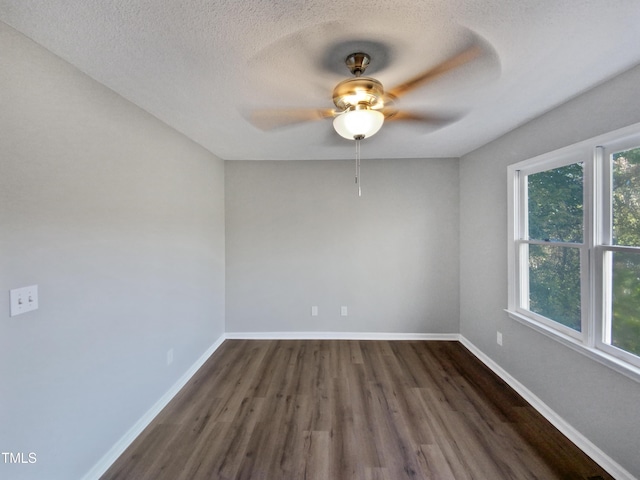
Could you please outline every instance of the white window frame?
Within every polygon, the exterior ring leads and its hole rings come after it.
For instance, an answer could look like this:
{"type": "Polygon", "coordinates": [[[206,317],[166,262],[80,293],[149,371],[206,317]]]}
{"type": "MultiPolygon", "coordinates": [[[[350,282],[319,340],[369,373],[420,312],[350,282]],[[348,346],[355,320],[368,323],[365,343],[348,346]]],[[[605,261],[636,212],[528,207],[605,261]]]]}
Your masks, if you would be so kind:
{"type": "Polygon", "coordinates": [[[640,123],[511,165],[508,168],[508,305],[506,310],[510,317],[611,368],[635,380],[640,382],[640,357],[608,344],[603,338],[607,329],[610,294],[607,262],[612,252],[629,252],[640,253],[640,248],[612,245],[609,233],[612,219],[611,204],[611,177],[609,155],[640,146],[640,123]],[[582,163],[584,171],[583,210],[584,231],[582,243],[545,242],[528,239],[526,184],[526,176],[574,163],[582,163]],[[528,264],[527,247],[532,244],[576,248],[580,250],[581,273],[581,332],[577,331],[528,310],[528,264]]]}

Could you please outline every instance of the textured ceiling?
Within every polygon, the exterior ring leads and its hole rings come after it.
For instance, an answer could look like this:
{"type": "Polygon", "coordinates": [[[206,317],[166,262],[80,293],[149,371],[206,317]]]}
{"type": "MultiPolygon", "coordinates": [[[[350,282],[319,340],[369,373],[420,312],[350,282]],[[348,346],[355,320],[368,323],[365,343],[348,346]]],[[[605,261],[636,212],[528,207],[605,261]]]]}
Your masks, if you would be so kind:
{"type": "Polygon", "coordinates": [[[336,83],[350,75],[342,63],[346,50],[363,47],[372,55],[372,66],[367,72],[389,88],[457,53],[471,37],[484,43],[485,55],[401,98],[396,106],[415,112],[455,116],[457,121],[438,129],[415,123],[386,123],[378,134],[362,143],[362,158],[458,157],[486,143],[585,90],[640,63],[640,3],[636,0],[347,0],[120,0],[0,0],[0,19],[224,159],[330,159],[353,158],[354,143],[335,134],[329,119],[266,132],[247,122],[247,113],[260,108],[309,107],[332,108],[331,93],[336,83]]]}

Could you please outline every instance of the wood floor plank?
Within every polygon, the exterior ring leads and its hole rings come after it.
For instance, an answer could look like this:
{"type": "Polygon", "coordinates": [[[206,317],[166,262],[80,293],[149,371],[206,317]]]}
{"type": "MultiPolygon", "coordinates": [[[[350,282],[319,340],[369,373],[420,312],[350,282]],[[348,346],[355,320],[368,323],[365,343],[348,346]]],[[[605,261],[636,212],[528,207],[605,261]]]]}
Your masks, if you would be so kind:
{"type": "MultiPolygon", "coordinates": [[[[385,444],[379,443],[378,448],[384,460],[384,464],[397,479],[404,478],[425,478],[426,474],[422,471],[416,456],[421,439],[419,428],[415,428],[416,422],[421,417],[418,411],[418,419],[412,418],[402,406],[406,405],[403,400],[406,381],[409,377],[403,369],[397,368],[398,364],[392,356],[383,356],[363,347],[363,355],[367,363],[373,366],[374,377],[368,385],[372,407],[374,411],[374,423],[379,429],[377,438],[384,440],[385,444]]],[[[414,382],[408,382],[411,386],[414,382]]]]}
{"type": "Polygon", "coordinates": [[[208,446],[203,441],[202,448],[195,449],[189,459],[188,464],[180,476],[175,478],[187,480],[206,474],[214,478],[234,478],[237,471],[244,460],[244,455],[248,444],[257,422],[261,417],[264,398],[244,398],[238,412],[231,422],[218,422],[220,429],[212,434],[215,442],[216,435],[221,444],[213,444],[208,446]],[[220,455],[212,455],[208,453],[220,451],[220,455]]]}
{"type": "Polygon", "coordinates": [[[425,478],[415,454],[418,447],[415,441],[410,435],[406,428],[406,422],[400,422],[395,414],[397,410],[391,388],[380,383],[372,383],[369,387],[372,392],[372,401],[376,415],[376,439],[383,458],[384,465],[390,472],[395,479],[425,478]]]}
{"type": "Polygon", "coordinates": [[[387,468],[365,468],[365,480],[394,480],[391,474],[387,468]]]}
{"type": "MultiPolygon", "coordinates": [[[[362,446],[356,433],[348,380],[346,374],[332,380],[332,423],[330,433],[330,478],[338,480],[346,480],[362,477],[361,464],[358,460],[360,450],[362,446]]],[[[342,354],[346,350],[342,349],[342,354]]],[[[348,364],[343,369],[347,368],[348,364]]]]}
{"type": "MultiPolygon", "coordinates": [[[[393,420],[398,426],[407,430],[405,435],[413,440],[413,445],[417,449],[418,445],[433,443],[435,438],[426,418],[426,411],[410,392],[417,386],[423,383],[425,379],[417,380],[419,366],[412,361],[416,360],[411,357],[411,351],[406,349],[407,357],[400,360],[398,355],[377,356],[383,360],[377,364],[374,357],[367,359],[369,363],[375,364],[381,372],[384,384],[390,391],[387,397],[391,407],[393,420]]],[[[379,342],[388,344],[393,342],[379,342]]]]}
{"type": "Polygon", "coordinates": [[[300,476],[296,477],[302,480],[331,480],[329,471],[330,459],[329,453],[331,440],[329,431],[308,431],[304,433],[303,462],[303,467],[300,476]]]}
{"type": "Polygon", "coordinates": [[[434,444],[430,444],[428,445],[420,445],[420,451],[421,455],[417,456],[419,461],[423,462],[423,471],[429,472],[430,478],[441,480],[457,480],[457,478],[451,469],[446,457],[439,446],[434,444]]]}
{"type": "Polygon", "coordinates": [[[328,349],[323,348],[319,348],[314,355],[314,368],[311,377],[311,382],[312,386],[309,395],[312,408],[311,413],[311,422],[309,426],[309,431],[320,432],[329,432],[331,429],[331,398],[329,389],[331,384],[331,370],[330,353],[328,349]]]}
{"type": "Polygon", "coordinates": [[[368,392],[368,387],[365,372],[361,365],[352,365],[347,369],[348,375],[348,380],[350,387],[350,406],[353,413],[353,427],[357,445],[358,462],[361,467],[377,469],[384,466],[382,462],[383,458],[381,446],[376,441],[380,436],[375,428],[380,424],[377,421],[377,413],[373,408],[371,396],[368,392]]]}
{"type": "Polygon", "coordinates": [[[290,480],[399,480],[403,479],[464,480],[566,480],[609,479],[613,478],[583,453],[458,342],[318,340],[227,340],[101,478],[105,480],[213,480],[290,480]]]}
{"type": "Polygon", "coordinates": [[[211,428],[206,431],[201,433],[195,446],[192,451],[187,451],[183,448],[176,449],[183,454],[188,456],[185,461],[179,463],[180,468],[180,472],[176,475],[170,477],[169,475],[164,476],[150,477],[148,478],[172,478],[180,480],[185,480],[193,478],[226,478],[219,475],[214,477],[209,473],[213,471],[218,457],[209,453],[223,450],[227,433],[231,429],[231,424],[227,422],[214,422],[211,428]]]}

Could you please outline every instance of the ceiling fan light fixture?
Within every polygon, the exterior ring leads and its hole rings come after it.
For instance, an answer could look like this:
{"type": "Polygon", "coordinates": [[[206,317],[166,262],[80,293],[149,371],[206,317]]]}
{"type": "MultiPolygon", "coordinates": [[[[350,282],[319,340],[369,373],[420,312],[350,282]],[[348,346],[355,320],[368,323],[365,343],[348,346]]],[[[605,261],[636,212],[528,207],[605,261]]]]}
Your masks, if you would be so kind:
{"type": "Polygon", "coordinates": [[[363,108],[356,108],[350,109],[336,116],[333,122],[334,128],[338,134],[347,139],[354,140],[358,137],[361,138],[367,138],[378,132],[384,123],[384,116],[382,112],[365,107],[363,108]]]}

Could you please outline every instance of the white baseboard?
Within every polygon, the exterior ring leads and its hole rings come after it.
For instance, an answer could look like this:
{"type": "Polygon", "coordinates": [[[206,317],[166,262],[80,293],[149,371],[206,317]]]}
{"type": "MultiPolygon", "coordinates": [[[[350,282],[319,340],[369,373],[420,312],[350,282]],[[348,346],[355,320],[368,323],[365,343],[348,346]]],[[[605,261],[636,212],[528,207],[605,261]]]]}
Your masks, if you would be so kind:
{"type": "Polygon", "coordinates": [[[418,340],[459,341],[460,335],[456,333],[435,334],[413,333],[393,333],[361,332],[228,332],[224,335],[227,339],[278,340],[313,340],[317,339],[324,340],[418,340]]]}
{"type": "Polygon", "coordinates": [[[81,480],[95,480],[99,479],[127,448],[142,432],[161,411],[176,395],[207,360],[219,347],[226,338],[223,334],[215,343],[204,352],[201,356],[180,378],[116,443],[111,448],[93,467],[81,480]]]}
{"type": "Polygon", "coordinates": [[[458,338],[465,347],[528,402],[543,416],[563,434],[617,480],[638,480],[634,476],[621,466],[578,431],[528,389],[462,335],[458,338]]]}

